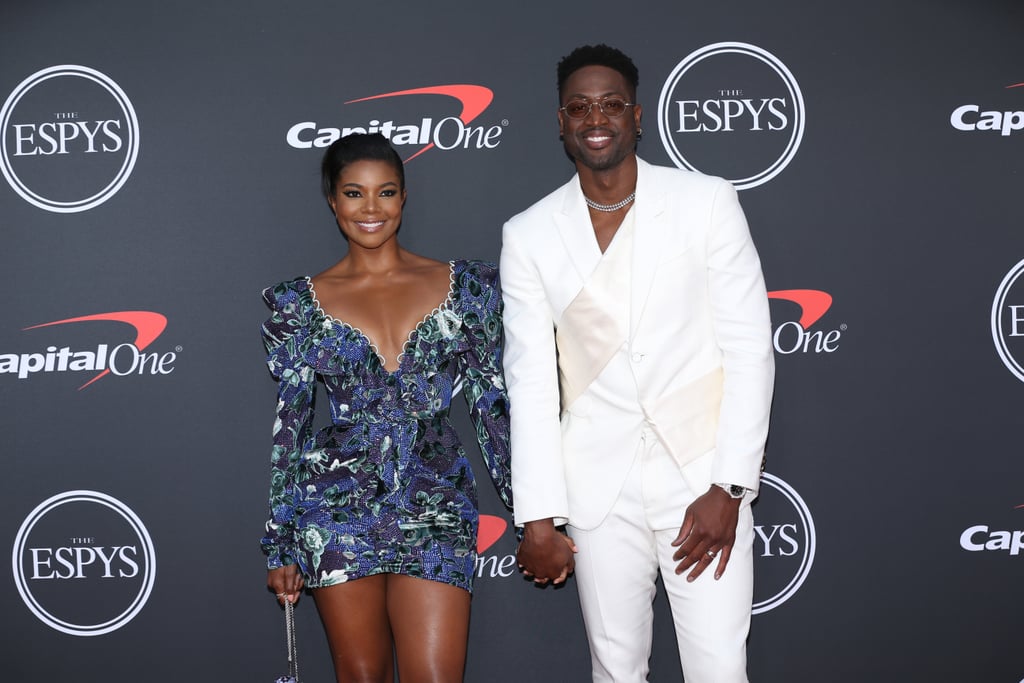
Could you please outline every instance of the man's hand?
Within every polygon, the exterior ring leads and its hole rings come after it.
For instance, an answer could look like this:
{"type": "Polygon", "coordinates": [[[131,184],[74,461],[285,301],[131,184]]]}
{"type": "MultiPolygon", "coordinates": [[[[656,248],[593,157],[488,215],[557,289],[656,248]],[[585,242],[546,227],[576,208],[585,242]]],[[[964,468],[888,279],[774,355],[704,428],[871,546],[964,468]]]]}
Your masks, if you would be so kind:
{"type": "Polygon", "coordinates": [[[572,539],[556,530],[551,518],[527,522],[524,526],[524,535],[517,551],[518,566],[525,576],[532,579],[536,584],[546,585],[549,581],[556,585],[563,583],[574,568],[574,554],[577,549],[572,539]]]}
{"type": "Polygon", "coordinates": [[[735,538],[739,509],[742,499],[733,499],[720,486],[712,485],[708,492],[697,498],[687,509],[678,535],[671,545],[679,547],[672,558],[679,562],[675,571],[679,575],[693,567],[686,581],[694,581],[719,556],[719,560],[714,576],[717,581],[726,570],[735,538]]]}

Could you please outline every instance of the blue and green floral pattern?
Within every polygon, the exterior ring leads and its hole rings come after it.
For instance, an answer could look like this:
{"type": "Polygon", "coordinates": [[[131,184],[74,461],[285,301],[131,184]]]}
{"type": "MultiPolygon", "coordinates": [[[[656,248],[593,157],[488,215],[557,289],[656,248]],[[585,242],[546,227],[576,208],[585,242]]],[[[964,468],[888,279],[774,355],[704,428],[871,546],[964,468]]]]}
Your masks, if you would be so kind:
{"type": "Polygon", "coordinates": [[[271,463],[270,514],[262,544],[270,568],[297,563],[310,587],[329,586],[372,574],[397,573],[440,581],[471,590],[475,564],[478,515],[475,478],[449,418],[450,402],[461,384],[489,474],[504,502],[511,507],[508,402],[501,371],[501,301],[495,265],[477,261],[452,261],[449,297],[410,333],[396,372],[388,372],[374,347],[362,332],[323,313],[307,277],[281,283],[262,293],[273,314],[262,327],[270,371],[279,384],[271,463]],[[332,425],[314,432],[312,426],[316,381],[325,385],[332,425]]]}

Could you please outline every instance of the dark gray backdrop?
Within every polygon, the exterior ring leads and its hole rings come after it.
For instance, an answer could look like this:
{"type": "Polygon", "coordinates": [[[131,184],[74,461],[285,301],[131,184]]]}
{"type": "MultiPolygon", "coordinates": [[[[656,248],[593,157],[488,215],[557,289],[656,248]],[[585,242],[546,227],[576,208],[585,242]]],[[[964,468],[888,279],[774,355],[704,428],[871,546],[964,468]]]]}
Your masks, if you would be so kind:
{"type": "MultiPolygon", "coordinates": [[[[144,3],[47,1],[0,7],[0,97],[48,66],[79,65],[101,72],[124,90],[139,119],[138,159],[124,186],[100,206],[74,214],[41,210],[0,182],[3,298],[0,351],[5,513],[0,530],[13,552],[10,579],[1,594],[5,674],[16,681],[270,681],[283,669],[283,628],[257,550],[265,506],[274,387],[265,370],[257,328],[266,315],[258,292],[272,282],[322,270],[344,254],[344,245],[317,190],[319,150],[287,145],[286,131],[297,122],[354,126],[377,120],[406,124],[458,115],[456,100],[442,95],[410,95],[346,104],[373,95],[451,84],[483,85],[494,99],[470,126],[500,127],[492,149],[430,150],[409,162],[403,245],[432,257],[498,258],[501,223],[568,178],[572,170],[557,141],[554,64],[578,43],[608,42],[631,54],[640,68],[646,132],[638,152],[653,163],[672,163],[658,136],[658,96],[671,71],[692,51],[723,40],[757,45],[787,65],[803,92],[807,128],[792,162],[772,181],[741,193],[771,291],[818,290],[832,295],[832,305],[808,331],[841,332],[831,352],[780,353],[767,471],[795,491],[814,527],[769,486],[754,515],[772,543],[758,544],[758,596],[765,599],[799,575],[800,589],[753,619],[749,669],[755,681],[1021,681],[1019,542],[1024,523],[1019,407],[1024,386],[998,357],[989,318],[1000,282],[1023,257],[1021,192],[1023,132],[957,131],[949,117],[961,104],[1010,113],[1024,110],[1021,32],[1024,13],[1019,2],[718,2],[464,3],[222,2],[144,3]],[[58,618],[86,623],[129,601],[136,584],[93,563],[76,578],[15,580],[34,548],[113,546],[117,524],[60,507],[18,553],[19,529],[42,501],[78,489],[109,495],[135,512],[153,539],[155,583],[139,613],[108,634],[85,638],[55,630],[30,610],[22,594],[32,591],[58,618]],[[80,390],[94,371],[12,373],[14,360],[66,346],[74,352],[133,341],[132,327],[108,320],[26,328],[91,314],[157,311],[168,324],[146,353],[175,354],[166,374],[103,378],[80,390]]],[[[589,660],[573,587],[538,591],[518,577],[484,576],[476,585],[467,681],[584,681],[589,660]]],[[[54,194],[110,172],[109,166],[72,152],[11,161],[54,194]]],[[[90,122],[113,105],[101,94],[40,86],[36,125],[73,109],[90,122]]],[[[310,598],[298,610],[303,669],[309,681],[330,681],[330,661],[310,598]]],[[[651,681],[680,679],[662,596],[651,681]]],[[[780,299],[771,305],[777,327],[800,317],[797,305],[780,299]]],[[[508,530],[483,555],[500,561],[515,548],[508,530]]],[[[482,512],[509,519],[482,480],[482,512]]],[[[748,151],[739,137],[718,148],[723,161],[748,151]]]]}

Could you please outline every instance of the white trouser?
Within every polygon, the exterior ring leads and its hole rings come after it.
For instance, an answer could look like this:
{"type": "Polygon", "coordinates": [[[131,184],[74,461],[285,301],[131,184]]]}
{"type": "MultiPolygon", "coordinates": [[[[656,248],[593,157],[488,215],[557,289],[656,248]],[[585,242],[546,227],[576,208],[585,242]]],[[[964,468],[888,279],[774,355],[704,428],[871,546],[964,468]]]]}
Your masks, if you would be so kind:
{"type": "Polygon", "coordinates": [[[713,576],[717,558],[694,583],[686,582],[688,572],[676,576],[672,542],[678,533],[687,506],[695,499],[673,460],[650,431],[646,430],[623,489],[606,519],[596,528],[585,532],[570,525],[569,532],[578,547],[575,575],[592,658],[594,683],[629,683],[647,681],[652,643],[653,603],[659,569],[670,601],[682,669],[687,683],[746,683],[746,642],[751,618],[753,565],[752,555],[753,523],[749,502],[742,503],[734,548],[725,574],[717,582],[713,576]]]}

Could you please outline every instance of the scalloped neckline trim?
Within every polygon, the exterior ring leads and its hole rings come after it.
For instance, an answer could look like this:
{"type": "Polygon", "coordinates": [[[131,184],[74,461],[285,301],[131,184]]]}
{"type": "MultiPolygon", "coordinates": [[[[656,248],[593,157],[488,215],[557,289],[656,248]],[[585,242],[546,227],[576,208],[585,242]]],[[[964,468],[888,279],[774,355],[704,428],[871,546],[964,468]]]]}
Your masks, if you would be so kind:
{"type": "Polygon", "coordinates": [[[317,297],[311,276],[304,276],[315,310],[328,322],[354,332],[366,342],[377,358],[381,369],[388,374],[395,374],[401,370],[402,363],[410,345],[422,326],[441,311],[446,310],[450,307],[454,297],[455,285],[455,260],[448,261],[449,269],[449,284],[448,291],[444,299],[436,306],[424,315],[421,319],[408,333],[405,340],[401,346],[401,350],[396,359],[396,368],[392,371],[387,369],[385,356],[380,352],[379,348],[368,335],[359,328],[341,319],[328,314],[322,307],[317,297]]]}

